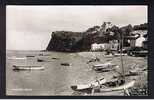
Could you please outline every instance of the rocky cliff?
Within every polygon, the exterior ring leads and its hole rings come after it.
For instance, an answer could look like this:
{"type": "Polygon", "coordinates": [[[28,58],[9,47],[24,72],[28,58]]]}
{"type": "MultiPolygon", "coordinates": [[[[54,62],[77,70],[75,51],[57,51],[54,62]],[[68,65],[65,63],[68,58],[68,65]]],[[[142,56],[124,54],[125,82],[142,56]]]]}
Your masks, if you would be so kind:
{"type": "Polygon", "coordinates": [[[52,51],[50,50],[57,51],[69,51],[67,52],[72,51],[77,51],[79,48],[80,50],[79,43],[81,46],[80,42],[81,42],[83,37],[83,33],[79,32],[63,31],[54,31],[56,32],[52,32],[52,39],[51,39],[49,44],[47,48],[48,51],[52,51]]]}
{"type": "MultiPolygon", "coordinates": [[[[52,32],[51,39],[49,43],[47,48],[45,49],[48,51],[53,51],[70,52],[83,51],[90,50],[92,42],[93,43],[107,43],[110,41],[108,40],[118,39],[118,41],[121,37],[121,34],[123,34],[123,36],[129,36],[133,30],[142,29],[143,29],[147,28],[147,24],[135,25],[137,26],[132,27],[131,25],[125,26],[120,28],[114,25],[113,25],[109,22],[105,22],[100,26],[95,26],[91,28],[90,28],[83,32],[79,32],[63,31],[58,31],[52,32]]],[[[126,43],[125,43],[126,45],[128,44],[126,43]]]]}

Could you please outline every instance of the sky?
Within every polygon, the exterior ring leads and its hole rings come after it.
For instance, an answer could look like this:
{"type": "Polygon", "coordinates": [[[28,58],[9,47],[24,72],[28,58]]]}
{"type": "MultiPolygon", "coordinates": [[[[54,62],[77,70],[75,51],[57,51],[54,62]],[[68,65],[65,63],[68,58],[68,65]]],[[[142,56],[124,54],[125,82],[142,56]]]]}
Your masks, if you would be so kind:
{"type": "Polygon", "coordinates": [[[6,11],[6,49],[9,50],[45,50],[51,38],[51,33],[54,31],[63,31],[61,30],[69,31],[82,32],[87,30],[87,29],[96,25],[102,25],[103,22],[107,22],[108,21],[112,22],[112,24],[120,26],[124,26],[130,24],[134,25],[138,24],[142,24],[148,21],[148,17],[147,6],[104,6],[52,6],[20,6],[8,5],[6,11]]]}

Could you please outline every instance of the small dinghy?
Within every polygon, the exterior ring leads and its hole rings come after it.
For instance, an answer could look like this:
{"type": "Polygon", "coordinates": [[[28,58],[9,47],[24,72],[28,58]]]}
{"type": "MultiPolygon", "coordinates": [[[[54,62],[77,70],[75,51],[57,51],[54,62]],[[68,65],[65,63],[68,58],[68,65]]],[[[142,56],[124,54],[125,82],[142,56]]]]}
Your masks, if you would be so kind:
{"type": "Polygon", "coordinates": [[[41,59],[40,60],[38,57],[37,62],[47,62],[45,60],[41,59]]]}
{"type": "Polygon", "coordinates": [[[116,64],[111,64],[111,62],[107,62],[102,64],[92,65],[95,67],[101,67],[105,68],[110,66],[114,66],[116,64]]]}
{"type": "Polygon", "coordinates": [[[100,79],[94,82],[89,84],[77,85],[72,85],[71,88],[72,90],[77,91],[81,91],[84,90],[82,91],[87,90],[91,90],[95,87],[98,87],[103,84],[106,83],[106,79],[102,78],[103,79],[100,79]]]}
{"type": "Polygon", "coordinates": [[[122,54],[116,53],[115,52],[114,56],[118,56],[122,55],[123,56],[127,56],[127,54],[123,53],[122,54]]]}
{"type": "Polygon", "coordinates": [[[62,66],[70,66],[70,64],[68,63],[61,63],[62,66]]]}
{"type": "Polygon", "coordinates": [[[114,69],[115,68],[119,68],[119,66],[115,64],[113,64],[109,62],[102,64],[93,65],[93,69],[97,71],[110,71],[114,69]]]}
{"type": "Polygon", "coordinates": [[[36,56],[30,55],[25,56],[28,58],[31,58],[32,56],[32,58],[36,56]]]}
{"type": "Polygon", "coordinates": [[[13,59],[18,60],[26,60],[28,58],[24,57],[8,57],[9,60],[15,60],[13,59]]]}
{"type": "Polygon", "coordinates": [[[53,57],[52,58],[52,59],[59,60],[61,58],[53,57]]]}
{"type": "Polygon", "coordinates": [[[140,71],[132,70],[130,70],[129,73],[129,75],[136,76],[134,75],[139,75],[140,73],[140,71]]]}
{"type": "Polygon", "coordinates": [[[16,71],[23,70],[42,70],[46,69],[42,66],[19,66],[13,65],[14,69],[12,69],[16,71]]]}

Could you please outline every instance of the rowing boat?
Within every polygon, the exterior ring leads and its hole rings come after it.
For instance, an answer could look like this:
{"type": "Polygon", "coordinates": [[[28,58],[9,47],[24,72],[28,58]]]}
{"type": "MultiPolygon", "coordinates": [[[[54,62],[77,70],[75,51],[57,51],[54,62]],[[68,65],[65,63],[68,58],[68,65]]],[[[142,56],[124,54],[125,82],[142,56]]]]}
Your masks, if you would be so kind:
{"type": "Polygon", "coordinates": [[[28,58],[24,57],[8,57],[9,60],[15,60],[13,59],[20,60],[24,60],[28,58]]]}
{"type": "Polygon", "coordinates": [[[19,66],[13,65],[14,69],[12,70],[43,70],[46,69],[42,66],[19,66]]]}
{"type": "Polygon", "coordinates": [[[97,71],[109,71],[114,69],[115,68],[119,68],[119,66],[111,63],[109,62],[102,64],[93,65],[93,69],[97,71]]]}
{"type": "Polygon", "coordinates": [[[102,78],[98,80],[89,84],[77,85],[73,85],[72,84],[71,89],[75,91],[90,90],[94,88],[94,87],[98,87],[103,84],[106,83],[106,79],[102,78]]]}
{"type": "Polygon", "coordinates": [[[93,65],[93,67],[100,67],[105,68],[111,66],[116,66],[116,64],[112,64],[111,62],[107,62],[102,64],[93,65]]]}

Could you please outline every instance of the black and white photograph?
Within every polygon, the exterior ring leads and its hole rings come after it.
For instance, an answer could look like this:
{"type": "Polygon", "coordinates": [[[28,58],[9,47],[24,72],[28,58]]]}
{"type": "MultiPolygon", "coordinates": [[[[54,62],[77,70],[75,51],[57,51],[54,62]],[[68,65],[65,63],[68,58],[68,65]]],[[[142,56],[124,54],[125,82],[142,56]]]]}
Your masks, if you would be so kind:
{"type": "Polygon", "coordinates": [[[148,6],[144,5],[79,5],[42,5],[38,6],[28,5],[7,5],[6,8],[6,96],[148,96],[148,43],[148,6]]]}

